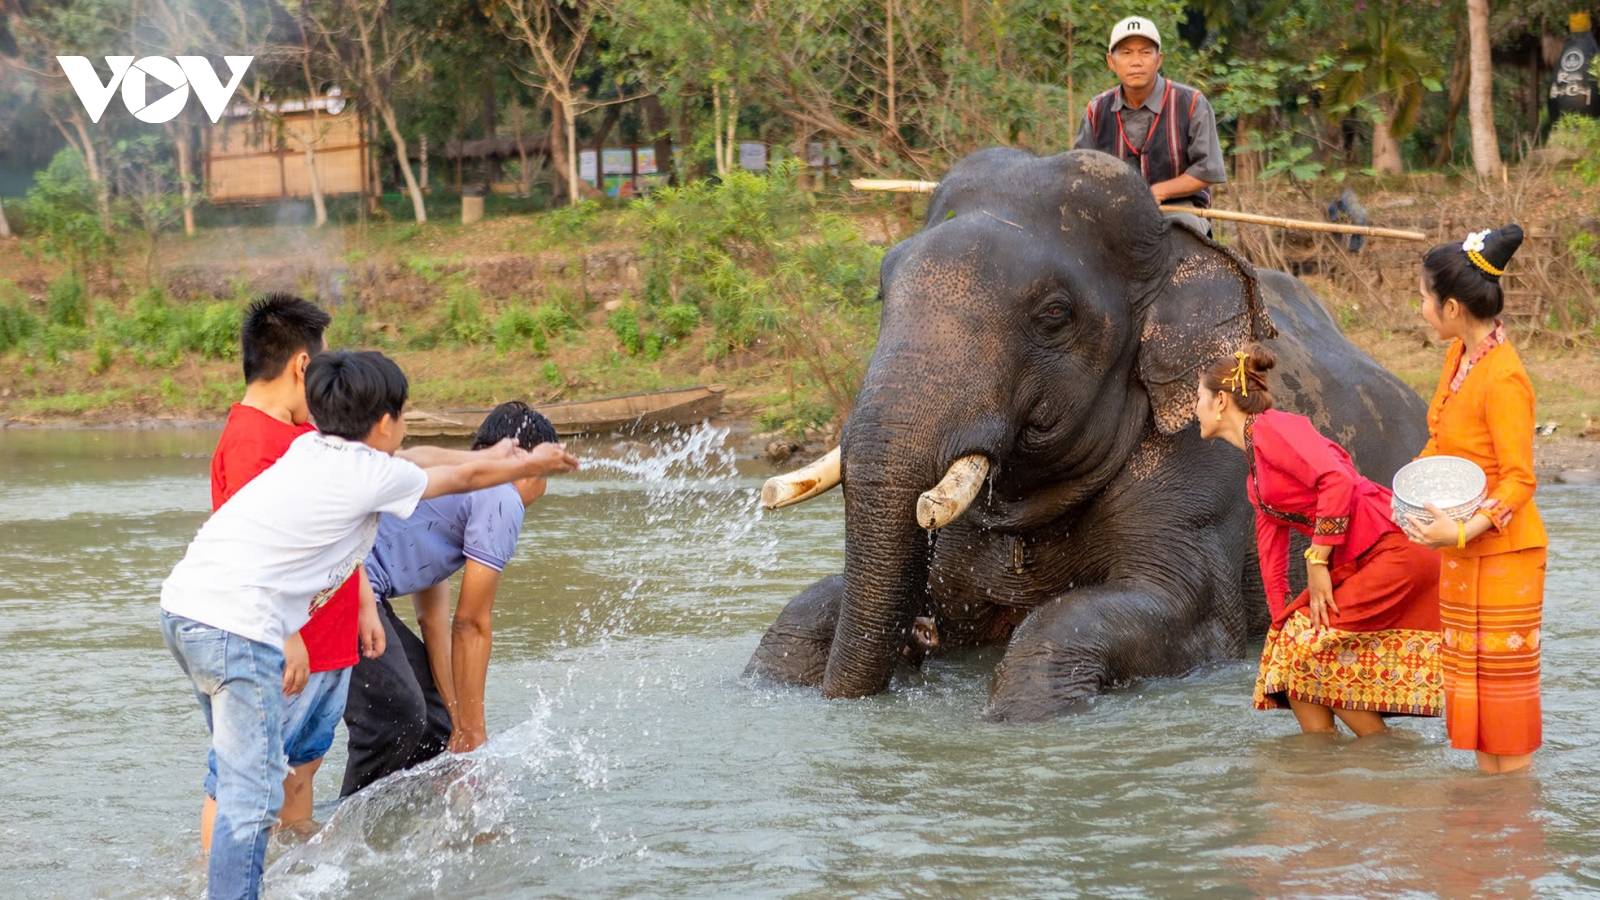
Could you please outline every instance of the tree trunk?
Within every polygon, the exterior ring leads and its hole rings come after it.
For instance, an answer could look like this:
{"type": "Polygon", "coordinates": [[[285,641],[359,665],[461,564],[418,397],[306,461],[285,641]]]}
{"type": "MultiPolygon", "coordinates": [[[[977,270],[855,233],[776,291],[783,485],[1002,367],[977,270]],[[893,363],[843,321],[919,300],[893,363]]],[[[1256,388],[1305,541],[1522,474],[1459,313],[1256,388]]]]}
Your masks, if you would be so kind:
{"type": "Polygon", "coordinates": [[[736,134],[738,115],[737,94],[731,85],[728,90],[727,117],[727,135],[725,143],[725,150],[727,154],[726,168],[730,172],[734,170],[738,156],[738,149],[736,141],[736,134]]]}
{"type": "Polygon", "coordinates": [[[326,224],[327,216],[325,201],[316,164],[315,152],[313,142],[305,141],[306,161],[309,172],[311,193],[315,212],[315,227],[319,228],[326,224]]]}
{"type": "Polygon", "coordinates": [[[1471,129],[1474,167],[1481,178],[1498,177],[1503,170],[1494,120],[1492,80],[1492,62],[1489,32],[1489,0],[1467,0],[1470,48],[1469,119],[1471,129]]]}
{"type": "Polygon", "coordinates": [[[519,156],[519,195],[524,197],[528,196],[530,188],[529,183],[528,156],[524,145],[522,129],[523,121],[523,113],[514,90],[511,100],[511,110],[514,140],[519,156]]]}
{"type": "Polygon", "coordinates": [[[7,219],[4,212],[3,205],[3,198],[0,198],[0,238],[9,238],[12,233],[7,219]]]}
{"type": "Polygon", "coordinates": [[[95,189],[99,208],[102,227],[109,233],[112,229],[109,191],[100,168],[97,153],[81,115],[75,114],[71,118],[79,137],[89,177],[95,189]]]}
{"type": "Polygon", "coordinates": [[[603,145],[616,125],[620,118],[622,106],[619,102],[608,105],[599,127],[594,136],[594,147],[597,153],[602,153],[603,145]]]}
{"type": "Polygon", "coordinates": [[[397,122],[393,109],[387,102],[379,101],[377,106],[392,139],[395,143],[401,170],[413,203],[415,221],[420,224],[426,223],[427,217],[422,194],[413,172],[409,159],[407,145],[397,126],[397,122]]]}
{"type": "MultiPolygon", "coordinates": [[[[496,95],[493,76],[485,78],[482,89],[483,113],[483,123],[486,140],[497,137],[496,95]]],[[[486,154],[484,158],[486,184],[491,185],[500,180],[501,174],[500,161],[496,156],[486,154]]]]}
{"type": "Polygon", "coordinates": [[[1433,162],[1434,168],[1443,168],[1453,157],[1455,132],[1461,106],[1465,99],[1470,75],[1468,37],[1465,31],[1458,38],[1455,58],[1453,62],[1448,91],[1448,106],[1441,137],[1441,144],[1433,162]]]}
{"type": "Polygon", "coordinates": [[[176,143],[183,207],[183,223],[186,236],[193,237],[195,232],[192,168],[190,139],[192,134],[186,118],[179,118],[176,143]]]}
{"type": "Polygon", "coordinates": [[[566,119],[562,103],[551,94],[551,125],[549,137],[549,150],[552,162],[557,173],[563,177],[553,185],[552,205],[572,202],[570,174],[576,168],[576,161],[569,158],[568,150],[566,119]]]}
{"type": "Polygon", "coordinates": [[[721,89],[713,84],[712,90],[713,102],[713,121],[715,166],[718,177],[725,179],[727,175],[723,144],[721,89]]]}
{"type": "Polygon", "coordinates": [[[678,181],[672,157],[672,145],[669,118],[657,95],[651,94],[643,98],[642,102],[648,131],[655,150],[657,173],[668,173],[668,184],[676,185],[678,181]]]}
{"type": "MultiPolygon", "coordinates": [[[[564,102],[561,107],[565,119],[566,141],[568,160],[568,184],[570,205],[575,206],[580,202],[579,173],[579,159],[576,146],[575,131],[575,125],[576,113],[573,106],[570,102],[564,102]]],[[[598,159],[597,161],[597,176],[598,174],[598,159]]]]}
{"type": "Polygon", "coordinates": [[[885,10],[887,39],[886,58],[887,92],[887,126],[890,133],[895,135],[898,131],[896,100],[895,39],[895,17],[894,0],[885,0],[885,10]]]}
{"type": "Polygon", "coordinates": [[[1389,123],[1392,114],[1383,112],[1373,118],[1373,168],[1380,175],[1398,175],[1405,172],[1399,144],[1392,134],[1389,123]]]}

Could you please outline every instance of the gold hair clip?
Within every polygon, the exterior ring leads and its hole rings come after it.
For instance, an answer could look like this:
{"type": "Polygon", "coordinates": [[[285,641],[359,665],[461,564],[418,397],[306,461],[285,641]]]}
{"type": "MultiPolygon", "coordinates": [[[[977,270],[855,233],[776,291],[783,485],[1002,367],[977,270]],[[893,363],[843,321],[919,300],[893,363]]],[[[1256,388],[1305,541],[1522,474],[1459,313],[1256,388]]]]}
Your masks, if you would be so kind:
{"type": "Polygon", "coordinates": [[[1237,351],[1235,355],[1237,362],[1237,367],[1235,373],[1223,379],[1223,383],[1231,390],[1238,390],[1242,396],[1248,397],[1247,364],[1249,353],[1242,351],[1237,351]]]}

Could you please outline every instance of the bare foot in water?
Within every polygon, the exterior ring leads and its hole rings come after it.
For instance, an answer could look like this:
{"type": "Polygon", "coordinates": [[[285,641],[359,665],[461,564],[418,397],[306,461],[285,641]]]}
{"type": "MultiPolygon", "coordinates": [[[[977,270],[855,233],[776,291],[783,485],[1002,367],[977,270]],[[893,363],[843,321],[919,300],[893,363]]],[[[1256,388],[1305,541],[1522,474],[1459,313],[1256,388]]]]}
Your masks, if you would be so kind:
{"type": "Polygon", "coordinates": [[[306,843],[319,832],[322,826],[309,817],[291,822],[280,822],[274,830],[274,840],[286,846],[291,846],[306,843]]]}

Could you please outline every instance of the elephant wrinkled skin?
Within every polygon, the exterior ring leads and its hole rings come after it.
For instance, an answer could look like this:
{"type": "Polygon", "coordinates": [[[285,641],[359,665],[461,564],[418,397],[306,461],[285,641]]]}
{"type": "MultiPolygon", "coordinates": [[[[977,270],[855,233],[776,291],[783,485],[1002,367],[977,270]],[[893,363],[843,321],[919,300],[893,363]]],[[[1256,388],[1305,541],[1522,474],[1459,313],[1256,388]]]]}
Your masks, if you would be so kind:
{"type": "Polygon", "coordinates": [[[1105,688],[1140,678],[1178,675],[1213,660],[1238,657],[1266,624],[1242,454],[1224,443],[1201,441],[1192,418],[1198,367],[1259,338],[1279,356],[1272,387],[1279,407],[1304,415],[1349,450],[1363,474],[1385,484],[1426,442],[1425,406],[1417,395],[1349,343],[1303,282],[1281,273],[1254,269],[1223,247],[1162,217],[1142,180],[1115,158],[1084,150],[1042,159],[1013,149],[980,151],[957,164],[932,197],[924,230],[890,250],[881,267],[881,335],[842,437],[841,475],[846,507],[846,572],[815,583],[786,607],[756,650],[746,673],[789,684],[819,685],[827,697],[862,697],[886,689],[919,617],[931,617],[939,652],[1008,641],[991,686],[987,715],[1001,720],[1037,720],[1079,707],[1105,688]],[[939,482],[954,461],[977,453],[990,461],[988,481],[965,512],[930,539],[915,520],[918,496],[939,482]]]}

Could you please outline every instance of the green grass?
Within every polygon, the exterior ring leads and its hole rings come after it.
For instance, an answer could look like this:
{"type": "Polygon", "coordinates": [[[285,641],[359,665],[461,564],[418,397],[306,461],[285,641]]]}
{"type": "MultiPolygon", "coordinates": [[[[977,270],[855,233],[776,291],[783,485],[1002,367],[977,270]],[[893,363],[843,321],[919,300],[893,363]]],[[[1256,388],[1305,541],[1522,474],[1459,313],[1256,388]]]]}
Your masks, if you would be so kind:
{"type": "Polygon", "coordinates": [[[135,392],[131,389],[122,388],[90,393],[71,393],[59,395],[24,399],[17,401],[17,405],[24,411],[30,413],[53,413],[60,414],[81,413],[113,406],[134,396],[135,392]]]}

